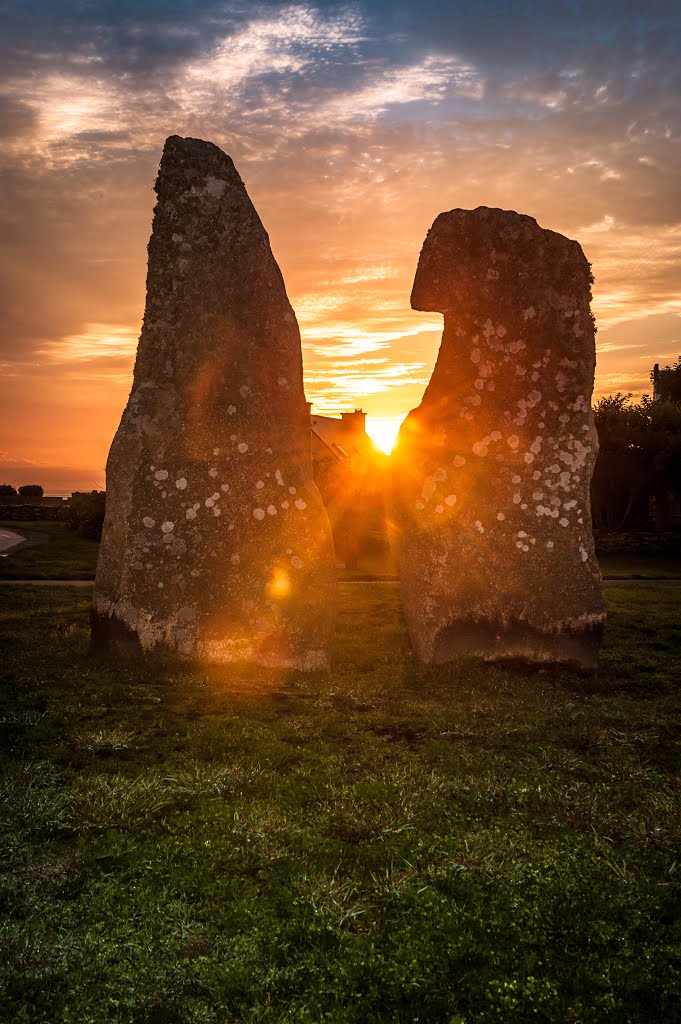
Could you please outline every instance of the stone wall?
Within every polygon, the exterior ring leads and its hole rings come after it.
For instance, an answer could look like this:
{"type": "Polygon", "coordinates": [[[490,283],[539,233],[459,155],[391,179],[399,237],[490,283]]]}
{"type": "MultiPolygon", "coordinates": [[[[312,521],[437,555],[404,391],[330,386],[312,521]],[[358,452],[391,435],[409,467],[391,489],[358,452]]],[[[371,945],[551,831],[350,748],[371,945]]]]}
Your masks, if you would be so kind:
{"type": "Polygon", "coordinates": [[[61,506],[49,505],[40,505],[26,504],[16,505],[3,503],[0,507],[0,520],[29,521],[57,521],[61,519],[61,506]]]}
{"type": "Polygon", "coordinates": [[[596,552],[599,555],[608,554],[681,554],[681,531],[651,532],[609,532],[594,530],[594,536],[596,552]]]}

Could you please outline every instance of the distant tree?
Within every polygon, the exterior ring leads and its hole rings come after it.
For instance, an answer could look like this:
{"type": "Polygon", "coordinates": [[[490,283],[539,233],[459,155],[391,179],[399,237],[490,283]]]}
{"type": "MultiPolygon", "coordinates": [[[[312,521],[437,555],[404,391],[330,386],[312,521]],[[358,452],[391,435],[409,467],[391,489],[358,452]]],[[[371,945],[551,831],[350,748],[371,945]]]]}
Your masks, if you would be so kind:
{"type": "Polygon", "coordinates": [[[74,492],[69,500],[65,513],[66,526],[80,536],[89,539],[100,540],[105,512],[106,492],[94,490],[90,492],[74,492]]]}
{"type": "Polygon", "coordinates": [[[681,356],[679,356],[675,363],[658,369],[656,378],[654,371],[651,374],[651,382],[655,384],[656,399],[669,401],[677,404],[681,404],[681,356]]]}
{"type": "Polygon", "coordinates": [[[29,485],[23,485],[18,488],[19,495],[30,497],[42,497],[44,493],[43,486],[35,484],[31,484],[29,485]]]}
{"type": "Polygon", "coordinates": [[[0,496],[17,496],[17,490],[10,484],[4,483],[0,485],[0,496]]]}
{"type": "Polygon", "coordinates": [[[645,396],[640,403],[633,403],[631,394],[619,394],[600,399],[593,410],[599,438],[600,449],[593,477],[591,491],[593,521],[597,528],[616,530],[646,527],[652,516],[658,529],[667,527],[671,499],[681,490],[681,404],[663,400],[653,402],[645,396]]]}

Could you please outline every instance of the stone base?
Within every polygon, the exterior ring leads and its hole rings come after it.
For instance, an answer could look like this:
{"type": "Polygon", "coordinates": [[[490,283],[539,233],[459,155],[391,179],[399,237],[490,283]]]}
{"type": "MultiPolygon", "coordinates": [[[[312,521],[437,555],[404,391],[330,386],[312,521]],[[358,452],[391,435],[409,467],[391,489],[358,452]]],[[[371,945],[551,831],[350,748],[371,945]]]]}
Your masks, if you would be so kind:
{"type": "Polygon", "coordinates": [[[137,633],[132,630],[123,622],[114,615],[101,614],[93,608],[90,615],[91,633],[90,653],[97,655],[113,655],[119,658],[126,659],[138,657],[142,654],[142,648],[137,633]]]}
{"type": "Polygon", "coordinates": [[[452,623],[437,634],[434,640],[430,664],[443,664],[461,657],[479,657],[489,662],[511,661],[530,666],[558,665],[587,672],[595,671],[603,632],[603,621],[577,629],[568,628],[555,632],[545,632],[520,621],[502,625],[485,621],[462,620],[452,623]]]}

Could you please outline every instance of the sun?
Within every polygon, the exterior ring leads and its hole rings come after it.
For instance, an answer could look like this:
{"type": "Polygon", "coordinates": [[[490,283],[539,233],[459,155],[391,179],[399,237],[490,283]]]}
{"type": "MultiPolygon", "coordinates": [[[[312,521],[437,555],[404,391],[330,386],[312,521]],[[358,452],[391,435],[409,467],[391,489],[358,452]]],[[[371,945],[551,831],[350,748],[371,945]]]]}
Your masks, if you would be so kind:
{"type": "Polygon", "coordinates": [[[392,450],[404,416],[380,417],[373,417],[367,416],[366,421],[366,432],[379,449],[389,455],[392,450]]]}

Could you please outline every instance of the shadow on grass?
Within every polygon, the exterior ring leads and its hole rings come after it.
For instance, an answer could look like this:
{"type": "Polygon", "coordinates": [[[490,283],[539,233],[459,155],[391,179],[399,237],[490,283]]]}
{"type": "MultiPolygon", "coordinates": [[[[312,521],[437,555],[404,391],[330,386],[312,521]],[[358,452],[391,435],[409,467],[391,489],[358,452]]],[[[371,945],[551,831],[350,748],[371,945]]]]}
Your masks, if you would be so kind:
{"type": "Polygon", "coordinates": [[[0,680],[2,838],[0,904],[8,916],[0,940],[0,1019],[38,1024],[50,1021],[181,1022],[399,1022],[650,1021],[679,1018],[678,848],[681,842],[677,764],[681,653],[677,594],[659,588],[609,590],[610,615],[600,672],[590,681],[564,671],[542,670],[531,676],[474,661],[428,669],[416,664],[408,648],[395,584],[344,584],[333,671],[306,675],[250,669],[196,671],[171,658],[116,665],[87,656],[89,594],[21,588],[3,596],[0,680]]]}

